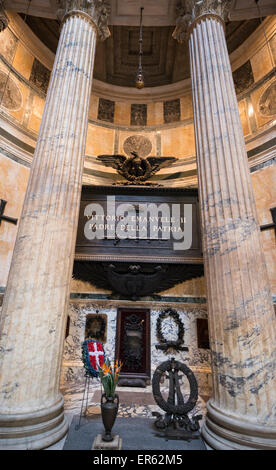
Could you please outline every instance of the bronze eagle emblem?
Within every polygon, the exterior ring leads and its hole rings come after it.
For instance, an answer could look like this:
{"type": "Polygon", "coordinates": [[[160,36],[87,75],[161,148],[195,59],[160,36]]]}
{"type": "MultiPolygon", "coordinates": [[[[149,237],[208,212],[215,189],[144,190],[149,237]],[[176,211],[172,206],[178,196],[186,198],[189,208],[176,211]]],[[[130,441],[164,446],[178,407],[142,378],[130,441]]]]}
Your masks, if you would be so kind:
{"type": "Polygon", "coordinates": [[[132,151],[132,157],[127,158],[126,156],[120,154],[114,155],[100,155],[96,158],[101,161],[105,166],[113,168],[117,170],[119,174],[133,184],[138,184],[143,182],[147,180],[151,177],[162,168],[168,167],[172,165],[178,159],[174,157],[158,157],[154,156],[145,158],[141,158],[136,152],[132,151]]]}

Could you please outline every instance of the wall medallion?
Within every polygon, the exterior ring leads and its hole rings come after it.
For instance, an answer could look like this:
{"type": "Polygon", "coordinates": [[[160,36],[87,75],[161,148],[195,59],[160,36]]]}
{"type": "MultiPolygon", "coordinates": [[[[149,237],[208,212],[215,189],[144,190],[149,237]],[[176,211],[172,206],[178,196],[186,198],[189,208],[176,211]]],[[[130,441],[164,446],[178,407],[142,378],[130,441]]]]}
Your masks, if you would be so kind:
{"type": "Polygon", "coordinates": [[[7,109],[13,111],[18,111],[22,106],[22,101],[23,101],[21,92],[19,88],[13,79],[9,77],[7,73],[1,70],[0,71],[0,96],[3,96],[2,102],[2,106],[7,109]]]}
{"type": "Polygon", "coordinates": [[[182,321],[177,311],[169,308],[161,312],[157,320],[157,327],[156,331],[158,340],[162,344],[156,345],[156,349],[162,349],[165,353],[169,349],[173,349],[177,351],[188,351],[188,348],[182,345],[184,341],[184,326],[182,321]],[[163,320],[169,316],[173,321],[177,330],[177,340],[173,341],[167,340],[163,333],[162,328],[162,324],[163,320]]]}
{"type": "Polygon", "coordinates": [[[259,113],[264,116],[272,116],[276,114],[276,81],[274,81],[274,82],[270,84],[262,94],[259,101],[259,113]]]}
{"type": "Polygon", "coordinates": [[[132,152],[136,152],[139,156],[143,158],[147,156],[151,153],[152,149],[152,144],[150,140],[146,137],[142,135],[131,135],[133,136],[130,136],[124,141],[123,145],[123,149],[125,153],[129,156],[132,156],[132,152]]]}

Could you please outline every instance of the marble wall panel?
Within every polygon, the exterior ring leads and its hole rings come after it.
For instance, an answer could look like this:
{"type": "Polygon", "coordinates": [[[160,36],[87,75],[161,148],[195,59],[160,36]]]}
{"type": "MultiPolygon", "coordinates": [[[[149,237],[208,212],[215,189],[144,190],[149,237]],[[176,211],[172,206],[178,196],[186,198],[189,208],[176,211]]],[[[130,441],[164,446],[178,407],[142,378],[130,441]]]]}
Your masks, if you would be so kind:
{"type": "Polygon", "coordinates": [[[147,125],[152,126],[159,125],[164,123],[163,108],[163,103],[161,102],[157,102],[153,103],[148,103],[147,108],[147,125]]]}
{"type": "Polygon", "coordinates": [[[30,116],[28,123],[28,128],[38,133],[42,117],[44,107],[45,103],[45,99],[37,95],[34,95],[33,98],[30,116]]]}
{"type": "Polygon", "coordinates": [[[191,156],[195,155],[195,149],[194,128],[193,123],[185,126],[176,128],[168,129],[161,130],[161,144],[162,148],[161,151],[163,156],[169,156],[182,157],[191,156]]]}
{"type": "Polygon", "coordinates": [[[192,94],[190,93],[180,98],[180,104],[181,116],[181,120],[193,119],[193,109],[192,98],[192,94]]]}
{"type": "Polygon", "coordinates": [[[28,80],[29,79],[31,74],[34,61],[35,60],[32,54],[19,42],[16,51],[12,64],[13,66],[22,76],[28,80]]]}
{"type": "Polygon", "coordinates": [[[86,147],[86,154],[92,156],[96,156],[102,154],[114,154],[114,148],[115,130],[99,126],[96,126],[92,124],[88,124],[87,138],[86,147]]]}
{"type": "Polygon", "coordinates": [[[252,68],[255,83],[256,82],[257,82],[261,79],[272,70],[273,66],[272,57],[270,51],[267,46],[268,45],[265,45],[253,55],[250,60],[252,68]]]}
{"type": "Polygon", "coordinates": [[[115,103],[114,123],[120,125],[124,125],[129,126],[130,124],[130,111],[131,107],[130,103],[118,102],[115,103]]]}
{"type": "Polygon", "coordinates": [[[89,115],[89,119],[96,120],[98,115],[99,97],[95,95],[91,94],[90,98],[89,115]]]}
{"type": "MultiPolygon", "coordinates": [[[[28,180],[29,173],[29,169],[6,157],[4,154],[0,153],[0,198],[7,201],[4,214],[14,218],[20,218],[28,180]]],[[[17,226],[2,220],[0,227],[0,288],[6,285],[10,265],[19,221],[18,220],[17,226]]]]}
{"type": "Polygon", "coordinates": [[[248,118],[247,105],[246,100],[241,100],[238,104],[241,121],[244,136],[246,136],[251,133],[250,132],[249,120],[248,118]]]}
{"type": "MultiPolygon", "coordinates": [[[[84,382],[84,373],[81,354],[81,345],[84,340],[86,317],[89,314],[97,313],[107,315],[107,340],[104,347],[106,355],[113,361],[115,356],[117,310],[117,306],[111,307],[107,302],[106,306],[99,305],[95,302],[71,302],[69,308],[68,313],[70,317],[70,324],[69,335],[65,340],[64,345],[63,362],[61,378],[61,387],[68,390],[71,387],[82,386],[84,382]]],[[[154,345],[159,344],[156,334],[156,323],[159,315],[163,309],[154,307],[151,310],[151,374],[153,374],[157,366],[162,362],[168,360],[171,356],[191,367],[197,379],[199,387],[199,393],[203,395],[210,395],[211,387],[210,351],[205,349],[199,349],[197,345],[197,318],[207,318],[206,308],[202,307],[194,307],[182,305],[181,308],[176,308],[179,314],[185,328],[184,343],[189,349],[189,351],[176,352],[168,354],[156,349],[154,345]]],[[[178,334],[174,324],[170,318],[166,318],[162,323],[162,332],[164,336],[170,340],[178,334]]],[[[100,387],[96,379],[91,386],[96,388],[100,387]]]]}
{"type": "MultiPolygon", "coordinates": [[[[260,225],[264,225],[272,222],[271,214],[269,209],[276,206],[276,165],[272,165],[257,171],[252,174],[252,181],[254,193],[256,201],[258,216],[260,225]]],[[[276,261],[275,238],[275,232],[273,228],[268,230],[262,231],[262,238],[268,274],[271,285],[272,294],[276,295],[276,261]]]]}

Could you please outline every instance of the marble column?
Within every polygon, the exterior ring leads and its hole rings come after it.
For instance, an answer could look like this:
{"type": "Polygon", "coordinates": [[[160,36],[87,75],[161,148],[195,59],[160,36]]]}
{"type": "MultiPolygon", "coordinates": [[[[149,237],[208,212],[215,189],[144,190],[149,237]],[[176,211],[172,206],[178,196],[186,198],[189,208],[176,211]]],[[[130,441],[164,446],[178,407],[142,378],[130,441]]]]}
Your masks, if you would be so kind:
{"type": "Polygon", "coordinates": [[[275,317],[267,274],[244,140],[224,32],[224,19],[231,1],[208,0],[198,1],[187,0],[173,36],[183,42],[188,32],[191,69],[198,177],[201,211],[205,274],[207,286],[209,332],[212,356],[213,394],[207,405],[207,417],[201,433],[209,446],[216,449],[276,449],[276,425],[275,421],[276,403],[275,358],[276,350],[275,317]]]}
{"type": "Polygon", "coordinates": [[[0,333],[0,449],[39,449],[47,447],[63,437],[68,428],[63,409],[63,398],[59,390],[60,372],[65,331],[66,314],[72,270],[82,182],[82,175],[88,120],[88,115],[97,35],[101,40],[109,35],[104,4],[99,0],[63,0],[59,12],[63,17],[60,37],[34,156],[4,299],[1,317],[0,333]]]}

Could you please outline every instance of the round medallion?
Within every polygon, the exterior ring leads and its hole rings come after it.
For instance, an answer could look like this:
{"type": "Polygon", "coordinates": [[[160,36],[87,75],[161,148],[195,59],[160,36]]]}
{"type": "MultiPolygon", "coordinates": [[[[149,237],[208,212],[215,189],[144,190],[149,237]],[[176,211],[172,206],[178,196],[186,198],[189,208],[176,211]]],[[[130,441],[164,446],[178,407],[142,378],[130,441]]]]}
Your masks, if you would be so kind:
{"type": "Polygon", "coordinates": [[[132,156],[131,152],[136,152],[139,156],[140,157],[146,157],[151,153],[152,149],[152,144],[150,140],[144,136],[142,135],[132,135],[127,138],[124,142],[123,147],[124,151],[128,156],[132,156]]]}
{"type": "Polygon", "coordinates": [[[271,83],[261,96],[259,102],[259,112],[264,116],[272,116],[276,114],[276,81],[272,82],[274,83],[271,83]]]}
{"type": "Polygon", "coordinates": [[[18,111],[22,106],[22,95],[20,90],[14,80],[8,76],[6,72],[0,70],[0,95],[2,98],[2,106],[7,109],[13,111],[18,111]]]}

